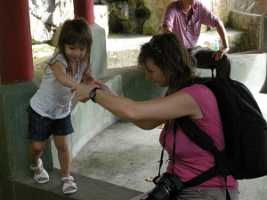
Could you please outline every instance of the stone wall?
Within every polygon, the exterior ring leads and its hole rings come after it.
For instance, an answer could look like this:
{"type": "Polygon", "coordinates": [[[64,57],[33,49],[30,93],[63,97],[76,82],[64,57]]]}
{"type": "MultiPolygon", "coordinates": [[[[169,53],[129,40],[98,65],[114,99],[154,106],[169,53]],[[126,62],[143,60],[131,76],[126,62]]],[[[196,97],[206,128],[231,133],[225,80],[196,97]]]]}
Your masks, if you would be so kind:
{"type": "Polygon", "coordinates": [[[232,1],[231,4],[232,8],[237,10],[250,13],[259,14],[267,14],[267,1],[265,0],[230,0],[232,1]]]}
{"type": "Polygon", "coordinates": [[[30,18],[31,30],[32,38],[33,42],[42,42],[50,40],[53,36],[54,32],[56,28],[57,27],[67,19],[73,18],[74,15],[73,0],[29,0],[29,8],[30,18]]]}
{"type": "Polygon", "coordinates": [[[169,3],[173,1],[174,0],[161,0],[156,2],[158,3],[155,3],[155,0],[144,0],[145,5],[151,12],[152,10],[150,17],[145,23],[143,28],[143,32],[146,34],[151,34],[159,32],[163,17],[166,7],[169,3]]]}
{"type": "MultiPolygon", "coordinates": [[[[96,3],[107,4],[109,8],[109,16],[104,19],[108,18],[111,32],[122,33],[154,34],[159,32],[165,10],[168,4],[175,0],[162,0],[155,2],[155,0],[102,0],[94,2],[96,3]]],[[[31,26],[31,30],[33,42],[37,42],[38,43],[51,40],[58,25],[67,19],[73,18],[73,0],[29,0],[31,26]]],[[[199,0],[216,15],[220,17],[224,23],[228,25],[229,15],[230,10],[236,10],[244,12],[261,14],[265,12],[267,13],[267,0],[199,0]]],[[[97,13],[96,19],[97,21],[98,15],[97,13]]],[[[106,20],[104,24],[107,24],[106,20]]]]}
{"type": "MultiPolygon", "coordinates": [[[[210,0],[211,8],[210,10],[216,15],[219,16],[222,21],[226,24],[227,24],[228,20],[229,13],[231,5],[231,0],[210,0]]],[[[206,2],[204,1],[202,0],[202,2],[206,2]]]]}
{"type": "Polygon", "coordinates": [[[246,41],[244,41],[246,48],[247,49],[257,49],[257,50],[262,48],[262,44],[261,43],[263,35],[263,22],[264,18],[260,15],[256,14],[252,14],[244,12],[234,10],[230,12],[229,19],[229,24],[230,26],[243,31],[247,33],[247,37],[246,41]]]}
{"type": "Polygon", "coordinates": [[[111,1],[107,4],[109,8],[109,27],[111,32],[116,33],[137,33],[142,34],[143,32],[143,26],[145,22],[151,15],[152,11],[147,8],[144,2],[144,0],[121,0],[119,1],[111,1]]]}

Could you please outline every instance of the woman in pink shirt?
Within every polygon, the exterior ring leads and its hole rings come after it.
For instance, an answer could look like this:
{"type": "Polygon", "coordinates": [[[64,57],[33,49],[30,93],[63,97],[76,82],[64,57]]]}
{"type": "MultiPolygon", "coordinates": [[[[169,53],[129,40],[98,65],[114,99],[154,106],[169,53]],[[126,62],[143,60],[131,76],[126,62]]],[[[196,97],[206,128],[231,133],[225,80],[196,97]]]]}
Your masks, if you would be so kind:
{"type": "MultiPolygon", "coordinates": [[[[191,119],[212,138],[219,151],[224,148],[224,140],[221,120],[216,100],[212,92],[205,86],[201,84],[194,84],[187,86],[195,77],[194,67],[187,50],[177,39],[175,35],[171,33],[156,35],[147,43],[142,46],[138,61],[145,72],[146,78],[160,86],[169,88],[165,96],[145,101],[135,101],[128,98],[117,96],[113,94],[106,88],[101,85],[95,85],[87,86],[81,84],[74,88],[79,99],[84,100],[90,98],[94,101],[121,118],[131,121],[136,125],[144,129],[153,129],[164,123],[165,126],[160,137],[160,143],[163,144],[165,139],[165,143],[164,148],[172,158],[174,139],[176,143],[174,157],[175,163],[169,162],[167,169],[168,172],[173,173],[180,178],[182,182],[188,181],[215,165],[214,159],[212,155],[199,147],[187,137],[185,133],[179,128],[176,129],[176,137],[174,138],[173,129],[172,125],[175,119],[187,116],[191,119]]],[[[227,184],[222,176],[216,176],[194,187],[184,189],[177,195],[176,200],[202,200],[206,199],[219,200],[225,200],[226,196],[226,192],[225,187],[227,186],[229,192],[232,200],[238,200],[238,188],[237,181],[231,176],[227,177],[227,184]]]]}
{"type": "Polygon", "coordinates": [[[209,11],[200,1],[196,0],[178,0],[169,4],[166,10],[165,15],[162,26],[164,32],[173,32],[189,51],[196,59],[199,68],[209,68],[211,67],[216,68],[217,77],[226,78],[230,76],[230,62],[225,54],[229,51],[229,44],[224,25],[220,19],[209,11]],[[220,37],[221,41],[221,47],[216,51],[210,50],[207,48],[201,48],[198,46],[196,46],[201,30],[201,24],[211,27],[215,27],[220,37]]]}

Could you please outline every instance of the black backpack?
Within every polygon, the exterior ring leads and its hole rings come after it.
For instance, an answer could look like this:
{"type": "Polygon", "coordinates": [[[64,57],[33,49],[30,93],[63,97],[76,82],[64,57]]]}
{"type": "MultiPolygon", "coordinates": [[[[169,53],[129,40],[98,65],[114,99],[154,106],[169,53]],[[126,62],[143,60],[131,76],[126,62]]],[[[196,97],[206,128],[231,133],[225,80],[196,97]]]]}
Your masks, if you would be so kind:
{"type": "Polygon", "coordinates": [[[223,151],[219,151],[215,146],[211,138],[204,132],[191,120],[187,117],[180,118],[175,121],[175,130],[179,125],[189,138],[202,148],[212,153],[215,159],[215,166],[193,179],[185,183],[184,182],[185,187],[191,187],[202,183],[217,175],[222,175],[226,180],[227,175],[231,175],[237,179],[246,179],[255,178],[267,175],[267,124],[262,114],[258,105],[253,96],[245,85],[237,81],[229,79],[206,78],[204,79],[199,79],[193,82],[206,85],[214,94],[217,100],[222,122],[225,142],[225,148],[223,151]]]}

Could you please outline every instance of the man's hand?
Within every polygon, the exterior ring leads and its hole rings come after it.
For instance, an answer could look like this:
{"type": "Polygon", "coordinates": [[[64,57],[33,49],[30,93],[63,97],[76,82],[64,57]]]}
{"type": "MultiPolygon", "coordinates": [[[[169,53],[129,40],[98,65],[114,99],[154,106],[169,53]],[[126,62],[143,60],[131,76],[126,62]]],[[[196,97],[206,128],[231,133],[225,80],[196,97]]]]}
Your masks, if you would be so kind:
{"type": "Polygon", "coordinates": [[[102,82],[98,80],[94,82],[96,83],[94,84],[97,84],[100,88],[102,90],[112,95],[116,95],[117,97],[117,94],[113,91],[106,85],[102,82]]]}
{"type": "Polygon", "coordinates": [[[213,54],[213,57],[215,60],[216,61],[220,60],[223,56],[224,55],[229,51],[229,50],[228,46],[227,48],[223,48],[213,54]]]}

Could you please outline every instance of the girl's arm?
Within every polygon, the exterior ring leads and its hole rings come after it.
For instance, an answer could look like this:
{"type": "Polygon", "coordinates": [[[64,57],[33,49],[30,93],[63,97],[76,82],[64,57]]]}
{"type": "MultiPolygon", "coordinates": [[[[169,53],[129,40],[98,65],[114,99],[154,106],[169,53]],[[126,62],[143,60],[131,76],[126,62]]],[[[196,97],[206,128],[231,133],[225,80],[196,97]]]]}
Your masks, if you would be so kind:
{"type": "Polygon", "coordinates": [[[57,62],[54,64],[50,65],[50,67],[55,77],[62,85],[70,88],[74,88],[77,84],[71,77],[71,76],[66,73],[66,70],[64,66],[58,62],[57,62]]]}
{"type": "MultiPolygon", "coordinates": [[[[115,96],[97,88],[95,97],[95,101],[114,114],[120,117],[128,120],[133,122],[144,121],[154,121],[154,127],[165,121],[171,119],[173,119],[184,116],[189,116],[192,118],[201,118],[202,114],[200,109],[198,105],[192,97],[186,93],[182,92],[177,92],[166,97],[163,97],[147,101],[138,102],[124,97],[119,96],[115,96]]],[[[79,99],[87,98],[90,91],[96,86],[77,85],[76,90],[77,95],[79,99]]]]}

